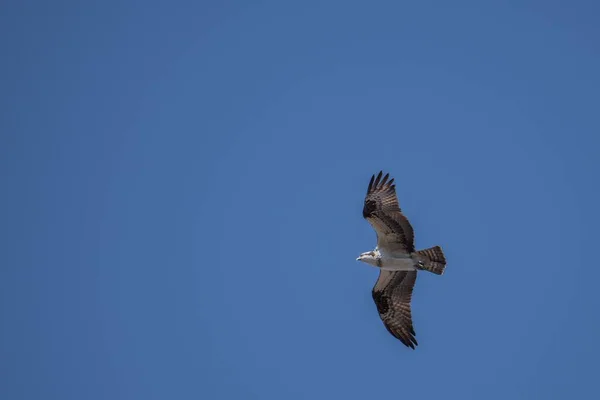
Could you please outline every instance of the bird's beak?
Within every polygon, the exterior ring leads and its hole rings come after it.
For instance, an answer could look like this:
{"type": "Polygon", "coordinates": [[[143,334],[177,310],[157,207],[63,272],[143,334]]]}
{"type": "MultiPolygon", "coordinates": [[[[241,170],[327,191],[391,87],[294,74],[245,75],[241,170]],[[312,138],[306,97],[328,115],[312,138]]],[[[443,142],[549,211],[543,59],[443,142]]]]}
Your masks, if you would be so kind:
{"type": "Polygon", "coordinates": [[[360,261],[361,260],[361,256],[360,255],[357,259],[356,257],[356,261],[360,261]]]}

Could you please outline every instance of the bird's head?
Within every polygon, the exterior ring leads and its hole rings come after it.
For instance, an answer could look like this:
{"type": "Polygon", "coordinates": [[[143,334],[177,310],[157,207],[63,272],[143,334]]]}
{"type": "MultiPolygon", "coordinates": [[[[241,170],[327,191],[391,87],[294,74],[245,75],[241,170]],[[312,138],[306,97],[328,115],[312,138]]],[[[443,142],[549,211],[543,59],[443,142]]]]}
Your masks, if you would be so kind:
{"type": "Polygon", "coordinates": [[[371,265],[375,265],[377,264],[378,254],[374,251],[368,251],[370,252],[365,252],[360,254],[358,258],[355,260],[360,261],[361,261],[371,265]]]}

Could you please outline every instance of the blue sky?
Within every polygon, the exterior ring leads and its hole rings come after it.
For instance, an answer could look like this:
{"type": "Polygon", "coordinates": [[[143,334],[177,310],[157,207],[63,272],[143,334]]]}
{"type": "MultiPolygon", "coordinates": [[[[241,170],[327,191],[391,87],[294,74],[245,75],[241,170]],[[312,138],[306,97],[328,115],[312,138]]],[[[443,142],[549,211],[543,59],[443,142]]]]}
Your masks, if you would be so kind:
{"type": "Polygon", "coordinates": [[[592,399],[600,395],[597,385],[600,262],[595,256],[598,247],[600,58],[597,2],[542,1],[507,4],[474,1],[364,2],[343,1],[103,2],[7,2],[0,5],[0,107],[0,168],[3,189],[0,198],[0,396],[4,399],[232,399],[381,398],[592,399]],[[401,205],[415,228],[417,248],[442,245],[449,261],[445,276],[420,273],[413,297],[413,316],[419,347],[413,352],[389,335],[379,319],[370,293],[379,271],[354,260],[359,253],[374,248],[375,235],[360,213],[369,176],[382,168],[395,176],[401,205]]]}

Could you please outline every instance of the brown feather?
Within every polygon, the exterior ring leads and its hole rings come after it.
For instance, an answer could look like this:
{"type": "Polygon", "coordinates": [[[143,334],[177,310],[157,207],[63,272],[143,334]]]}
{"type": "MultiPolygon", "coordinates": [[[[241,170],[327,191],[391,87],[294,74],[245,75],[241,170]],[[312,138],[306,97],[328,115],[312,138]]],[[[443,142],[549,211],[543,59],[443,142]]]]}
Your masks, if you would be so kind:
{"type": "Polygon", "coordinates": [[[388,173],[381,180],[383,172],[381,170],[376,178],[372,176],[369,184],[363,207],[363,217],[370,223],[377,233],[379,248],[385,248],[391,252],[406,253],[411,253],[415,251],[414,244],[414,232],[410,223],[401,211],[395,189],[394,178],[388,181],[389,175],[388,173]]]}
{"type": "Polygon", "coordinates": [[[372,290],[372,296],[376,305],[380,317],[388,331],[405,345],[413,349],[418,345],[412,321],[411,308],[411,301],[413,289],[416,281],[417,271],[401,271],[393,272],[381,270],[378,280],[372,290]]]}

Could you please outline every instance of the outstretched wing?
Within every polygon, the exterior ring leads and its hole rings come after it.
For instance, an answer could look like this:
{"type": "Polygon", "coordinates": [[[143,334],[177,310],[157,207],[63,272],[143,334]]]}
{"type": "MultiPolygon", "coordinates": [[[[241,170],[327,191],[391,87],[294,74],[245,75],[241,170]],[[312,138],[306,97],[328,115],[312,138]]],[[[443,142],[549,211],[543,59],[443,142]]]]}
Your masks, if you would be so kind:
{"type": "Polygon", "coordinates": [[[363,216],[371,225],[377,233],[378,243],[379,248],[392,253],[411,253],[415,251],[414,246],[414,234],[412,226],[406,217],[402,213],[398,201],[395,189],[394,179],[388,180],[390,174],[386,174],[382,180],[382,171],[380,171],[376,179],[374,174],[369,183],[367,194],[364,201],[363,216]]]}
{"type": "Polygon", "coordinates": [[[412,322],[411,309],[411,301],[413,289],[416,281],[417,271],[399,271],[393,272],[384,270],[380,270],[380,275],[372,291],[372,295],[381,319],[388,331],[405,345],[413,349],[418,345],[416,338],[412,322]]]}

